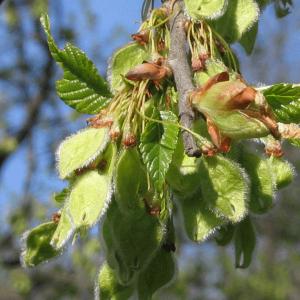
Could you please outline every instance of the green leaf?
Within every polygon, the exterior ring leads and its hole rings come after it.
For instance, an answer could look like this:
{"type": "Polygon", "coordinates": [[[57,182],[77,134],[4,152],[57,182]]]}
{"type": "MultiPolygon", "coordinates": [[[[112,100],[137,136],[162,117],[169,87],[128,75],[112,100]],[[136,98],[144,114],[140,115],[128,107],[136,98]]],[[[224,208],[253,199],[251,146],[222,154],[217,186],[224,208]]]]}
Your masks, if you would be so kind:
{"type": "Polygon", "coordinates": [[[255,234],[254,230],[250,217],[246,217],[242,222],[237,225],[235,235],[235,252],[236,264],[236,268],[246,268],[250,265],[252,257],[256,242],[255,234]]]}
{"type": "Polygon", "coordinates": [[[178,141],[173,157],[172,162],[166,175],[166,180],[172,189],[175,194],[181,197],[189,196],[194,194],[198,190],[200,186],[200,177],[198,163],[195,159],[191,166],[190,162],[186,166],[186,157],[181,136],[180,135],[178,141]],[[189,172],[193,170],[196,172],[189,172]]]}
{"type": "Polygon", "coordinates": [[[258,31],[258,22],[256,22],[254,26],[241,37],[240,43],[243,47],[248,55],[250,55],[252,52],[254,48],[258,31]]]}
{"type": "Polygon", "coordinates": [[[58,225],[52,222],[48,222],[40,225],[31,230],[23,235],[23,250],[21,256],[21,260],[23,265],[29,267],[35,266],[43,262],[45,262],[54,257],[59,256],[60,252],[53,248],[50,244],[51,239],[58,225]]]}
{"type": "MultiPolygon", "coordinates": [[[[141,150],[142,157],[151,178],[157,191],[161,190],[165,181],[165,177],[170,165],[174,151],[176,147],[178,136],[177,116],[170,111],[161,111],[160,114],[162,120],[166,122],[164,125],[152,121],[147,124],[146,128],[141,137],[140,152],[141,150]]],[[[154,118],[158,119],[158,114],[154,113],[154,118]]]]}
{"type": "Polygon", "coordinates": [[[273,175],[274,173],[277,188],[280,189],[287,186],[288,185],[293,181],[295,172],[293,167],[290,163],[279,158],[274,157],[270,157],[269,160],[272,170],[273,175]]]}
{"type": "Polygon", "coordinates": [[[62,68],[64,72],[63,79],[57,81],[56,86],[57,92],[60,98],[68,105],[81,113],[95,114],[105,107],[112,96],[108,85],[104,79],[99,75],[95,66],[91,60],[89,60],[85,53],[78,48],[68,43],[63,50],[58,48],[51,34],[49,18],[45,13],[41,18],[41,22],[47,35],[48,43],[51,54],[56,61],[62,68]]]}
{"type": "Polygon", "coordinates": [[[219,226],[224,225],[227,221],[221,218],[216,216],[207,206],[200,195],[200,190],[198,193],[192,197],[178,198],[185,228],[187,234],[190,239],[196,242],[201,242],[207,239],[210,235],[214,233],[219,226]]]}
{"type": "Polygon", "coordinates": [[[288,123],[300,123],[300,86],[294,86],[291,84],[286,84],[282,83],[280,84],[276,84],[267,89],[263,91],[263,93],[268,103],[271,107],[276,117],[279,122],[288,123]]]}
{"type": "Polygon", "coordinates": [[[113,199],[110,204],[102,227],[105,250],[108,264],[114,269],[118,277],[119,282],[124,285],[130,284],[138,273],[148,264],[154,254],[160,248],[164,234],[164,228],[160,223],[157,217],[149,215],[144,207],[142,208],[134,214],[128,215],[123,215],[118,208],[117,204],[113,199]]]}
{"type": "Polygon", "coordinates": [[[176,268],[173,256],[171,252],[168,252],[162,248],[156,253],[154,257],[146,268],[140,273],[138,280],[137,288],[138,292],[138,300],[151,300],[154,293],[161,288],[170,282],[174,276],[176,268]]]}
{"type": "Polygon", "coordinates": [[[194,157],[190,157],[186,155],[184,155],[183,158],[181,165],[180,164],[179,169],[181,173],[181,174],[185,175],[194,174],[198,172],[198,159],[194,157]]]}
{"type": "Polygon", "coordinates": [[[64,189],[57,193],[54,193],[53,198],[57,204],[61,204],[64,203],[68,196],[70,192],[70,189],[68,188],[64,188],[64,189]]]}
{"type": "Polygon", "coordinates": [[[188,15],[193,19],[197,20],[208,19],[216,19],[223,15],[227,7],[227,0],[209,0],[211,1],[203,0],[184,0],[188,15]]]}
{"type": "Polygon", "coordinates": [[[77,178],[73,186],[68,200],[66,204],[67,206],[67,211],[75,227],[75,228],[86,227],[84,226],[90,227],[94,225],[98,221],[100,217],[103,212],[104,207],[110,199],[111,193],[111,177],[107,174],[99,174],[99,171],[89,171],[77,178]]]}
{"type": "Polygon", "coordinates": [[[68,214],[66,210],[66,208],[62,208],[61,214],[59,222],[50,242],[51,246],[52,246],[56,249],[59,249],[65,246],[68,241],[73,234],[74,232],[74,227],[68,214]]]}
{"type": "Polygon", "coordinates": [[[105,148],[107,144],[108,140],[108,132],[106,128],[102,128],[98,129],[94,128],[87,128],[69,137],[61,143],[58,149],[57,153],[58,169],[60,177],[64,179],[70,175],[76,170],[87,166],[97,158],[102,152],[105,148]]]}
{"type": "Polygon", "coordinates": [[[258,156],[254,154],[243,151],[241,160],[241,164],[246,170],[250,178],[250,210],[256,213],[264,213],[270,209],[273,205],[273,201],[275,190],[275,182],[271,164],[270,164],[268,159],[262,159],[258,156]]]}
{"type": "Polygon", "coordinates": [[[145,61],[150,60],[150,53],[143,47],[136,43],[130,43],[124,47],[117,50],[113,55],[109,64],[108,71],[108,77],[111,87],[114,91],[118,91],[124,86],[124,82],[123,78],[128,72],[130,70],[137,65],[141,64],[145,61]]]}
{"type": "Polygon", "coordinates": [[[220,246],[224,246],[228,245],[231,241],[234,235],[235,230],[235,226],[231,224],[226,224],[217,230],[217,232],[215,238],[216,243],[220,246]]]}
{"type": "Polygon", "coordinates": [[[97,282],[97,286],[95,290],[95,299],[108,300],[126,300],[130,298],[130,297],[133,293],[133,286],[124,286],[119,283],[115,273],[113,269],[109,267],[108,263],[104,263],[101,268],[99,273],[97,282]]]}
{"type": "Polygon", "coordinates": [[[238,165],[222,156],[218,155],[218,156],[202,158],[200,165],[201,180],[200,181],[203,198],[209,208],[217,214],[224,217],[233,222],[238,222],[246,215],[247,211],[248,199],[247,201],[248,187],[247,178],[243,170],[238,165]]]}
{"type": "Polygon", "coordinates": [[[115,183],[115,198],[121,212],[124,213],[134,213],[136,208],[140,207],[139,193],[141,186],[145,185],[147,180],[146,173],[143,168],[141,163],[140,156],[136,148],[132,148],[130,149],[124,149],[121,154],[118,161],[116,168],[115,183]]]}
{"type": "Polygon", "coordinates": [[[260,121],[258,119],[252,118],[245,114],[240,111],[233,111],[231,112],[227,112],[216,114],[212,116],[213,123],[217,126],[222,135],[228,137],[232,138],[234,140],[255,138],[264,137],[270,134],[269,129],[260,121]]]}
{"type": "Polygon", "coordinates": [[[239,41],[246,32],[249,31],[258,19],[260,13],[259,8],[256,2],[252,0],[230,0],[226,11],[224,15],[220,18],[214,22],[214,26],[217,32],[225,38],[227,42],[232,43],[236,41],[239,41]]]}

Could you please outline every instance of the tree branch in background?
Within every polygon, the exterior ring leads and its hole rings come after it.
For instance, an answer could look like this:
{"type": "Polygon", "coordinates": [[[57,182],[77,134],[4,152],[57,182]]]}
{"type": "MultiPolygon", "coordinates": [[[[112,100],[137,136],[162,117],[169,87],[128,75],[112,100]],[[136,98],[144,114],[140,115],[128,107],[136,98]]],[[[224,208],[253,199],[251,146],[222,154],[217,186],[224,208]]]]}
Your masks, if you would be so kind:
{"type": "MultiPolygon", "coordinates": [[[[15,135],[10,137],[14,139],[16,144],[16,148],[18,148],[22,142],[26,139],[31,132],[37,121],[42,104],[46,101],[51,91],[51,80],[54,69],[54,63],[48,50],[47,43],[41,35],[40,29],[38,27],[36,31],[44,50],[47,55],[47,60],[44,67],[41,71],[42,76],[38,84],[39,90],[35,97],[31,100],[29,99],[25,99],[25,103],[28,103],[27,108],[27,115],[24,123],[19,130],[15,135]]],[[[6,160],[14,151],[9,152],[0,152],[0,169],[6,160]]]]}
{"type": "MultiPolygon", "coordinates": [[[[183,126],[190,129],[195,118],[195,114],[188,100],[189,93],[195,89],[192,79],[192,74],[187,55],[186,44],[186,33],[184,28],[184,24],[186,20],[183,11],[184,2],[180,0],[175,3],[173,10],[173,15],[170,20],[171,40],[171,44],[169,58],[169,63],[172,69],[179,96],[179,111],[180,121],[183,126]]],[[[197,157],[201,156],[201,150],[197,145],[192,135],[183,129],[182,134],[185,151],[188,156],[193,156],[197,157]]]]}

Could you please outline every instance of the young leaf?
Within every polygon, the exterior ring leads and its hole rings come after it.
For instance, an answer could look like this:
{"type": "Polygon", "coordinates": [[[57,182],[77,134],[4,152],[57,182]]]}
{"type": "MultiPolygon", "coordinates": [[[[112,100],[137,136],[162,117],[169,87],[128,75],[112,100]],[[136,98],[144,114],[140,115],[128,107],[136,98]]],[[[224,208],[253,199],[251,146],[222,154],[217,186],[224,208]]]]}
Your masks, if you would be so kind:
{"type": "Polygon", "coordinates": [[[119,283],[115,273],[113,269],[109,267],[108,263],[104,263],[101,268],[99,273],[97,282],[96,283],[95,295],[95,299],[108,300],[125,300],[129,299],[133,292],[133,286],[124,286],[119,283]]]}
{"type": "Polygon", "coordinates": [[[35,266],[52,258],[59,255],[61,252],[53,248],[50,244],[51,239],[58,225],[52,222],[48,222],[40,225],[29,231],[24,234],[23,238],[24,248],[21,255],[21,260],[24,265],[28,267],[35,266]]]}
{"type": "Polygon", "coordinates": [[[226,11],[224,15],[220,18],[214,22],[215,30],[225,38],[227,42],[232,43],[241,39],[244,33],[248,31],[255,23],[258,19],[259,15],[259,8],[257,4],[254,0],[230,0],[226,11]]]}
{"type": "Polygon", "coordinates": [[[55,248],[56,249],[60,249],[65,246],[67,242],[73,234],[74,232],[74,227],[68,214],[65,207],[64,209],[63,207],[61,214],[59,222],[50,242],[51,246],[55,248]]]}
{"type": "Polygon", "coordinates": [[[96,159],[106,147],[108,140],[108,133],[106,128],[88,128],[80,131],[76,134],[69,137],[64,141],[60,145],[57,152],[58,169],[60,177],[64,179],[77,169],[79,169],[88,165],[96,159]]]}
{"type": "Polygon", "coordinates": [[[57,204],[62,204],[67,198],[70,192],[70,189],[68,188],[64,188],[64,189],[57,193],[54,193],[53,198],[57,204]]]}
{"type": "Polygon", "coordinates": [[[57,93],[64,102],[71,107],[82,113],[95,114],[105,107],[112,96],[108,85],[104,79],[99,74],[94,64],[88,58],[85,53],[78,48],[68,43],[63,50],[58,48],[51,34],[49,18],[45,13],[41,18],[41,22],[47,35],[48,43],[51,54],[58,64],[60,64],[64,71],[63,79],[57,81],[56,85],[57,93]]]}
{"type": "Polygon", "coordinates": [[[241,39],[240,42],[240,43],[243,47],[248,55],[250,55],[252,52],[254,48],[257,36],[258,30],[258,22],[256,22],[254,26],[248,31],[243,34],[241,39]]]}
{"type": "Polygon", "coordinates": [[[235,140],[255,138],[264,137],[270,134],[270,132],[267,126],[257,119],[250,117],[242,112],[240,111],[233,111],[229,112],[221,112],[212,116],[213,123],[217,126],[219,130],[224,136],[229,137],[235,140]]]}
{"type": "Polygon", "coordinates": [[[271,107],[278,121],[284,123],[300,123],[300,86],[294,86],[291,84],[286,84],[280,83],[282,84],[276,84],[267,89],[263,91],[263,93],[268,103],[271,107]]]}
{"type": "Polygon", "coordinates": [[[273,175],[272,168],[268,160],[259,158],[259,156],[243,151],[241,160],[241,164],[246,170],[250,178],[250,210],[256,213],[264,213],[272,207],[273,203],[274,194],[275,186],[275,181],[273,175]]]}
{"type": "Polygon", "coordinates": [[[67,206],[67,213],[69,214],[73,224],[74,224],[75,228],[79,228],[83,226],[91,227],[98,221],[100,217],[104,207],[109,199],[111,192],[111,177],[107,174],[99,174],[99,172],[95,170],[96,171],[89,171],[82,175],[75,181],[73,186],[68,200],[66,204],[67,206]]]}
{"type": "Polygon", "coordinates": [[[235,230],[235,226],[231,224],[226,224],[217,230],[217,232],[215,238],[216,243],[220,246],[224,246],[228,245],[231,241],[234,235],[235,230]]]}
{"type": "Polygon", "coordinates": [[[116,168],[115,183],[115,198],[121,212],[124,213],[134,213],[136,208],[140,206],[139,191],[142,185],[147,181],[146,174],[143,168],[140,160],[140,156],[136,148],[129,149],[124,149],[121,154],[118,161],[116,168]]]}
{"type": "Polygon", "coordinates": [[[134,280],[135,276],[151,259],[160,246],[164,235],[164,230],[157,217],[149,215],[144,208],[142,208],[134,214],[128,215],[123,215],[120,211],[115,201],[111,201],[103,226],[103,234],[104,244],[106,248],[107,262],[115,271],[121,284],[126,285],[130,284],[134,280]]]}
{"type": "Polygon", "coordinates": [[[143,300],[151,300],[154,293],[161,288],[170,282],[174,276],[176,268],[173,256],[171,252],[168,252],[162,248],[155,254],[155,255],[149,264],[140,274],[138,278],[137,288],[138,292],[138,299],[143,300]]]}
{"type": "Polygon", "coordinates": [[[223,15],[227,7],[227,0],[213,0],[209,1],[201,0],[196,1],[194,0],[184,0],[185,6],[190,17],[195,20],[202,20],[203,18],[212,19],[216,19],[223,15]]]}
{"type": "Polygon", "coordinates": [[[218,155],[219,156],[202,158],[200,165],[201,180],[200,181],[203,198],[209,208],[219,215],[224,217],[233,222],[238,222],[247,214],[247,201],[248,187],[247,178],[243,170],[236,164],[222,156],[218,155]]]}
{"type": "Polygon", "coordinates": [[[192,195],[199,189],[200,183],[199,165],[195,159],[192,165],[190,163],[186,166],[186,157],[181,136],[180,135],[178,141],[173,157],[172,162],[166,175],[166,180],[172,189],[175,194],[181,197],[189,196],[192,195]],[[193,170],[193,172],[186,172],[189,171],[193,170]]]}
{"type": "Polygon", "coordinates": [[[241,222],[237,225],[235,235],[235,252],[236,264],[236,268],[246,268],[250,265],[252,257],[256,242],[255,234],[254,230],[250,217],[247,217],[241,222]]]}
{"type": "Polygon", "coordinates": [[[216,216],[213,212],[208,209],[206,204],[203,200],[200,195],[200,190],[198,193],[191,197],[178,198],[185,228],[187,234],[190,239],[196,242],[201,242],[205,240],[212,234],[213,234],[218,227],[225,224],[226,220],[216,216]]]}
{"type": "Polygon", "coordinates": [[[131,43],[116,51],[112,57],[108,69],[108,77],[111,87],[115,91],[120,90],[124,83],[123,76],[130,70],[135,66],[140,64],[150,59],[150,53],[143,47],[136,43],[131,43]]]}
{"type": "MultiPolygon", "coordinates": [[[[146,128],[141,137],[140,152],[141,150],[142,157],[145,164],[152,180],[157,191],[160,191],[165,181],[165,177],[170,165],[174,151],[176,147],[178,136],[178,127],[176,126],[177,122],[177,116],[170,111],[161,111],[160,114],[162,120],[167,123],[162,126],[161,124],[154,122],[149,122],[146,128]]],[[[154,114],[154,118],[158,118],[158,114],[154,114]]]]}
{"type": "Polygon", "coordinates": [[[273,175],[274,173],[277,188],[280,189],[287,186],[288,185],[293,181],[295,172],[293,167],[290,163],[279,158],[273,157],[272,156],[269,160],[271,167],[273,175]]]}

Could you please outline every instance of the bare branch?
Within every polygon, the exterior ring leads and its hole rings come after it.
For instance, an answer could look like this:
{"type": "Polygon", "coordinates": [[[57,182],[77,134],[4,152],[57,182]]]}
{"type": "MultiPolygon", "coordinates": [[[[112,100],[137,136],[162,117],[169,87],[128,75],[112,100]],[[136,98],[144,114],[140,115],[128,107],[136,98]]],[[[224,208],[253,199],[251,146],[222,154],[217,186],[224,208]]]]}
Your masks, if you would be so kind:
{"type": "MultiPolygon", "coordinates": [[[[192,74],[187,55],[187,50],[186,33],[184,28],[185,18],[183,11],[184,4],[182,0],[180,0],[174,5],[173,12],[173,16],[170,20],[171,40],[171,44],[169,58],[169,64],[171,67],[173,72],[176,85],[179,95],[179,111],[180,121],[183,126],[190,129],[195,118],[195,114],[189,102],[189,93],[195,89],[192,79],[192,74]]],[[[197,145],[192,135],[183,129],[182,134],[185,151],[188,156],[193,156],[197,157],[201,156],[201,150],[197,145]]]]}
{"type": "MultiPolygon", "coordinates": [[[[25,102],[29,103],[27,107],[27,114],[26,119],[23,125],[20,129],[12,138],[14,138],[17,144],[17,149],[23,141],[27,138],[36,124],[41,108],[42,104],[46,101],[51,91],[51,80],[54,69],[54,63],[48,50],[47,42],[45,40],[40,31],[40,27],[38,23],[36,23],[36,28],[39,39],[42,46],[44,48],[47,55],[47,60],[41,72],[42,74],[41,78],[39,82],[39,90],[35,97],[31,100],[27,98],[25,102]]],[[[5,152],[0,154],[0,169],[6,160],[13,152],[5,152]]]]}

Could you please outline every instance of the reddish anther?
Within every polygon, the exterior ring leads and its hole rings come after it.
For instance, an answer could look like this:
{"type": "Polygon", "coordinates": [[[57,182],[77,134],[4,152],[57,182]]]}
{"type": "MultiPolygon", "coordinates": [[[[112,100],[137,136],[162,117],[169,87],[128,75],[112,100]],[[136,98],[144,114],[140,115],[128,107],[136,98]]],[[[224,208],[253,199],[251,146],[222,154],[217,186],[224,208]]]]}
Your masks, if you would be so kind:
{"type": "Polygon", "coordinates": [[[206,53],[202,53],[204,54],[200,54],[198,58],[193,58],[192,61],[192,70],[195,72],[199,71],[203,71],[205,69],[205,65],[206,61],[209,57],[210,56],[206,53]]]}
{"type": "Polygon", "coordinates": [[[118,140],[119,136],[120,138],[121,133],[119,129],[117,128],[112,128],[109,133],[109,135],[112,141],[114,141],[118,140]]]}
{"type": "Polygon", "coordinates": [[[273,148],[265,147],[265,152],[268,156],[281,157],[285,154],[284,153],[282,149],[280,148],[282,147],[278,148],[273,148]]]}
{"type": "Polygon", "coordinates": [[[87,119],[87,123],[88,123],[90,127],[95,128],[111,127],[113,123],[113,118],[109,116],[107,116],[103,114],[99,114],[99,115],[87,119]]]}
{"type": "Polygon", "coordinates": [[[132,39],[142,46],[146,45],[149,41],[149,31],[145,30],[141,30],[141,31],[135,34],[133,34],[131,35],[132,39]]]}
{"type": "Polygon", "coordinates": [[[53,214],[52,217],[52,221],[56,224],[58,224],[60,220],[61,216],[61,213],[59,212],[57,212],[53,214]]]}

